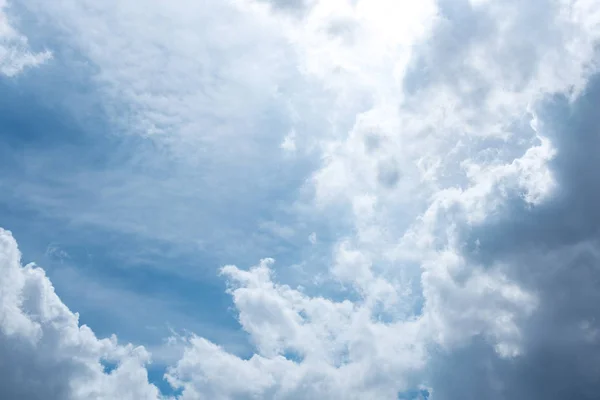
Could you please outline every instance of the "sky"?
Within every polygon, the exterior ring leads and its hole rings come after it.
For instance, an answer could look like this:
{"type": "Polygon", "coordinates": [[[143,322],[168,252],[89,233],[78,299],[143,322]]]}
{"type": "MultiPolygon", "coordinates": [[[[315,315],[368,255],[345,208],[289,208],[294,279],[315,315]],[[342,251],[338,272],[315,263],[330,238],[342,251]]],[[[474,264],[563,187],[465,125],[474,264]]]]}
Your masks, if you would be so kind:
{"type": "Polygon", "coordinates": [[[600,392],[600,145],[600,3],[594,0],[175,0],[0,0],[0,398],[31,400],[180,400],[275,399],[528,400],[597,399],[600,392]]]}

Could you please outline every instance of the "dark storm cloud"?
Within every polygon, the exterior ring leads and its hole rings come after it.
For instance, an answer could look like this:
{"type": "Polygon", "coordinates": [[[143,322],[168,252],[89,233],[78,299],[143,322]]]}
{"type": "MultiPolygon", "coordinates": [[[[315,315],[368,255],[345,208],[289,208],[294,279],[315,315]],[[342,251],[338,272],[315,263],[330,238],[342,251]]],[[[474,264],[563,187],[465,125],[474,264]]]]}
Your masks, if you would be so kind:
{"type": "Polygon", "coordinates": [[[600,76],[596,76],[577,100],[571,104],[564,96],[554,96],[539,107],[540,131],[550,139],[558,152],[550,165],[558,187],[552,197],[538,206],[531,208],[516,194],[499,215],[490,218],[480,225],[462,230],[467,247],[464,255],[486,267],[499,266],[509,278],[538,297],[539,305],[533,316],[522,326],[523,355],[512,359],[501,359],[484,340],[476,340],[469,346],[451,354],[446,354],[437,360],[431,383],[435,390],[435,400],[456,399],[558,400],[563,399],[593,400],[600,397],[600,229],[600,112],[600,76]],[[473,244],[478,241],[477,251],[473,244]]]}

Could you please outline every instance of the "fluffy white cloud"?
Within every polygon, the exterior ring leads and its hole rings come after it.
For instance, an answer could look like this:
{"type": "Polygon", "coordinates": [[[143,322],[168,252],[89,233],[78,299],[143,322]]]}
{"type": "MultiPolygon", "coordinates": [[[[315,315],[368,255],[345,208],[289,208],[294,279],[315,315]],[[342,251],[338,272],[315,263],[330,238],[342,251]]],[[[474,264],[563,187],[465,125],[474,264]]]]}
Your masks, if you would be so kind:
{"type": "Polygon", "coordinates": [[[0,229],[0,271],[2,278],[0,282],[0,365],[1,377],[0,394],[2,398],[37,399],[156,399],[160,398],[158,389],[148,381],[145,365],[149,360],[149,354],[144,348],[118,344],[116,338],[98,339],[87,326],[79,324],[78,315],[71,312],[61,301],[43,270],[33,265],[21,266],[21,256],[15,240],[9,231],[0,229]],[[111,372],[105,372],[105,365],[117,365],[111,372]]]}
{"type": "Polygon", "coordinates": [[[230,290],[239,313],[240,323],[256,345],[258,352],[247,361],[226,353],[218,347],[199,338],[192,338],[183,359],[169,372],[170,380],[184,389],[182,397],[194,399],[201,394],[211,398],[243,398],[255,396],[262,398],[286,398],[293,399],[323,397],[328,398],[341,397],[351,399],[374,398],[394,398],[397,392],[405,388],[412,374],[422,367],[425,361],[425,350],[419,338],[421,327],[419,321],[403,321],[389,324],[373,320],[370,308],[366,305],[347,301],[336,302],[320,297],[311,297],[287,286],[273,283],[270,268],[273,260],[267,259],[247,272],[232,266],[223,267],[223,271],[233,285],[230,290]],[[231,376],[244,377],[232,383],[231,376]]]}

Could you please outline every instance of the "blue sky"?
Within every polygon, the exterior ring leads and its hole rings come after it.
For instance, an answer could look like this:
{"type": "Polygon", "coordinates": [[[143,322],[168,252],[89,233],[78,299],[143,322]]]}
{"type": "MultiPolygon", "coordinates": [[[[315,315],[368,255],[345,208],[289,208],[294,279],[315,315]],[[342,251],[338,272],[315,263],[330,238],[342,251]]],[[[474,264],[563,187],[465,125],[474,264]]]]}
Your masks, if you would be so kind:
{"type": "Polygon", "coordinates": [[[0,0],[0,397],[30,399],[423,399],[593,399],[600,388],[596,380],[600,349],[599,280],[597,146],[599,4],[589,0],[444,0],[416,2],[384,0],[301,0],[162,1],[22,0],[0,0]]]}

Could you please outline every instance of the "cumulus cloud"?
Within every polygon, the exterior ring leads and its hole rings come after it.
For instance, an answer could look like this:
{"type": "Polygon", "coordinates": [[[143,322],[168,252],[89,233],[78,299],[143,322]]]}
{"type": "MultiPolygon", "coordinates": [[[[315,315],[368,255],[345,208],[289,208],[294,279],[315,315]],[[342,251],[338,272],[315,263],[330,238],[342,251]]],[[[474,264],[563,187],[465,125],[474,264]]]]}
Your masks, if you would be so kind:
{"type": "Polygon", "coordinates": [[[258,350],[252,358],[245,360],[229,355],[216,346],[198,338],[192,338],[188,350],[182,359],[169,373],[169,379],[184,388],[182,398],[196,398],[197,393],[204,393],[212,398],[245,398],[255,396],[262,398],[288,398],[292,399],[321,397],[330,398],[340,397],[350,399],[373,398],[395,398],[398,388],[407,385],[410,375],[424,363],[425,352],[418,339],[420,327],[418,322],[408,321],[389,324],[372,320],[369,307],[347,301],[336,302],[320,297],[310,297],[300,291],[272,282],[271,267],[273,260],[266,259],[246,272],[233,266],[224,267],[222,273],[229,277],[232,286],[230,290],[237,308],[241,325],[250,335],[258,350]],[[228,375],[246,377],[235,384],[227,383],[228,377],[221,374],[226,370],[228,375]]]}
{"type": "Polygon", "coordinates": [[[593,109],[599,98],[600,87],[596,76],[576,101],[570,102],[566,96],[551,96],[540,108],[544,110],[537,116],[541,122],[538,129],[554,143],[557,153],[549,164],[555,178],[557,188],[553,196],[534,208],[528,208],[526,199],[515,195],[496,217],[471,226],[463,225],[460,230],[468,248],[465,252],[470,261],[487,265],[499,262],[503,271],[510,279],[538,297],[537,311],[520,325],[524,354],[510,361],[499,359],[481,342],[461,350],[441,364],[436,371],[435,381],[444,398],[477,397],[522,399],[539,398],[557,399],[572,396],[585,399],[595,398],[600,388],[596,378],[599,351],[597,294],[598,288],[598,229],[592,221],[596,220],[598,183],[587,172],[594,170],[595,158],[588,153],[598,142],[597,116],[593,109]],[[458,365],[465,374],[477,374],[480,384],[462,388],[450,381],[460,378],[450,372],[446,363],[458,365]],[[472,244],[475,240],[479,241],[476,248],[472,244]],[[468,368],[465,363],[476,362],[468,368]]]}
{"type": "MultiPolygon", "coordinates": [[[[75,35],[71,42],[100,68],[99,83],[109,99],[122,101],[135,109],[131,132],[155,135],[170,145],[210,143],[214,151],[247,132],[241,128],[263,109],[291,113],[294,136],[272,138],[273,145],[292,151],[299,136],[319,155],[320,162],[303,186],[314,197],[302,204],[315,218],[334,219],[344,228],[333,240],[327,279],[344,290],[334,293],[279,282],[275,261],[266,258],[248,271],[231,265],[222,268],[241,325],[256,349],[250,357],[240,357],[196,335],[183,340],[184,356],[168,368],[166,378],[184,399],[420,398],[443,399],[594,399],[600,389],[597,382],[600,348],[599,280],[597,150],[599,138],[595,108],[600,98],[596,50],[600,34],[600,7],[596,1],[579,0],[398,2],[389,0],[290,2],[227,2],[210,9],[231,16],[241,32],[231,30],[232,24],[213,21],[185,0],[182,7],[138,8],[127,2],[105,2],[92,14],[80,2],[27,0],[28,9],[55,17],[75,35]],[[168,50],[173,38],[146,32],[157,11],[164,12],[165,30],[181,28],[180,42],[168,50]],[[226,49],[193,28],[206,21],[212,32],[227,32],[226,49]],[[220,120],[232,113],[236,122],[227,126],[195,117],[197,112],[208,109],[220,120]],[[142,45],[120,58],[112,55],[139,33],[142,45]],[[111,21],[118,21],[115,42],[102,42],[111,21]],[[298,123],[305,117],[322,129],[315,133],[298,123]],[[225,85],[212,84],[213,72],[222,68],[225,85]],[[184,91],[182,86],[216,90],[210,95],[184,91]],[[218,49],[213,53],[189,53],[191,48],[218,49]],[[147,78],[161,70],[166,82],[147,78]],[[178,62],[162,64],[168,53],[178,62]],[[196,75],[198,58],[205,74],[196,75]],[[223,132],[224,142],[212,138],[223,132]],[[292,7],[295,18],[284,15],[292,7]]],[[[132,398],[155,398],[160,395],[145,377],[146,352],[97,338],[58,300],[41,269],[20,265],[16,244],[8,232],[2,230],[7,286],[1,293],[3,345],[10,359],[35,365],[36,374],[56,385],[57,397],[110,396],[114,383],[126,381],[132,398]],[[116,359],[120,367],[108,374],[102,371],[101,359],[116,359]]],[[[23,374],[8,371],[7,390],[35,390],[36,385],[17,385],[23,374]]],[[[308,241],[316,247],[317,232],[308,241]]]]}
{"type": "Polygon", "coordinates": [[[71,312],[61,301],[43,270],[33,265],[21,265],[21,256],[15,240],[10,232],[0,228],[0,270],[2,277],[0,281],[0,367],[1,375],[0,396],[4,398],[35,399],[159,399],[158,389],[148,381],[145,365],[149,360],[149,353],[142,347],[118,344],[116,338],[98,339],[88,326],[79,324],[78,315],[71,312]],[[111,372],[105,372],[105,365],[117,365],[111,372]]]}

